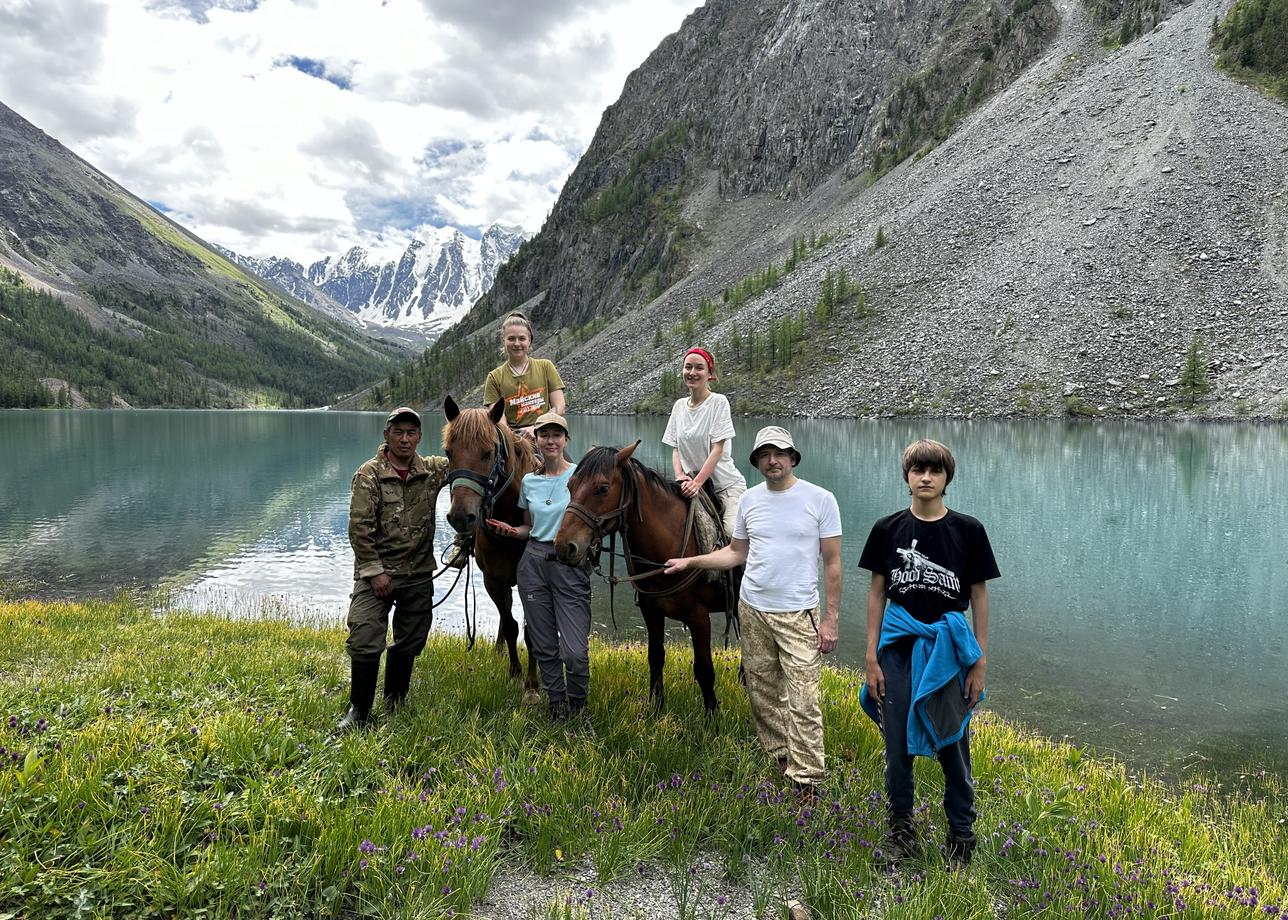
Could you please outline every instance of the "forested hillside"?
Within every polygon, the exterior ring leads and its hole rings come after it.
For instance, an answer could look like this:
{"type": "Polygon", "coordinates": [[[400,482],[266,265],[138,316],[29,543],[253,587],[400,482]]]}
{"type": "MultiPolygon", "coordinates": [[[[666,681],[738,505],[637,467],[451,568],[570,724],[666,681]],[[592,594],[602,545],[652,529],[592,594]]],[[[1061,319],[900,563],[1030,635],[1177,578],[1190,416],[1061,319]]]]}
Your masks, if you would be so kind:
{"type": "Polygon", "coordinates": [[[1219,63],[1237,74],[1250,76],[1263,83],[1269,91],[1288,102],[1288,0],[1238,0],[1221,23],[1215,23],[1214,43],[1220,50],[1219,63]]]}
{"type": "Polygon", "coordinates": [[[369,380],[371,366],[355,355],[320,358],[316,342],[304,332],[272,323],[249,329],[254,348],[242,348],[222,340],[219,325],[209,320],[192,329],[184,306],[171,295],[93,287],[87,292],[98,304],[124,320],[125,333],[98,328],[56,296],[31,288],[14,272],[0,269],[0,407],[79,406],[153,406],[232,407],[251,405],[302,407],[321,405],[369,380]]]}
{"type": "Polygon", "coordinates": [[[0,405],[186,406],[190,407],[322,406],[384,374],[405,351],[400,345],[375,341],[353,326],[336,321],[241,269],[196,236],[146,204],[7,107],[0,105],[0,308],[0,405]]]}

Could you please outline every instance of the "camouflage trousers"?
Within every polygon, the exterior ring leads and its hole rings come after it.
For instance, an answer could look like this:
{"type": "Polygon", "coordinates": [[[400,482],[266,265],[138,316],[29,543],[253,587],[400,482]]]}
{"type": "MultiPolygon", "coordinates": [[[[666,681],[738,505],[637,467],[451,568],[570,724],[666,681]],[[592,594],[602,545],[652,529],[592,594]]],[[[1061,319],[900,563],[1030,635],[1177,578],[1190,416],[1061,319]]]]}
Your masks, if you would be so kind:
{"type": "Polygon", "coordinates": [[[817,647],[817,609],[782,612],[764,612],[740,602],[742,660],[752,715],[760,742],[772,757],[787,759],[787,777],[800,784],[818,784],[826,776],[822,716],[819,687],[822,660],[817,647]]]}
{"type": "Polygon", "coordinates": [[[433,574],[409,576],[392,576],[392,593],[387,598],[378,598],[370,586],[369,579],[359,579],[354,582],[347,619],[348,635],[346,649],[352,659],[378,658],[386,650],[392,610],[392,624],[393,642],[387,646],[411,657],[418,656],[426,644],[433,617],[433,574]]]}

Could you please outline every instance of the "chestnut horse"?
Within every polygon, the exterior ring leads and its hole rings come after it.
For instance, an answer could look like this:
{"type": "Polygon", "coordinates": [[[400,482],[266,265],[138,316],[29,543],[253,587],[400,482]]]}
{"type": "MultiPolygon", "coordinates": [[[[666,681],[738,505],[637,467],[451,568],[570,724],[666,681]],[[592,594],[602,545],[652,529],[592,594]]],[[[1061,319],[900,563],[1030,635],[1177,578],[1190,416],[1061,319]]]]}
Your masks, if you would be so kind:
{"type": "MultiPolygon", "coordinates": [[[[442,446],[451,468],[445,481],[451,497],[447,520],[458,533],[474,535],[474,556],[483,574],[485,588],[500,614],[496,651],[504,644],[508,652],[510,677],[518,677],[523,673],[517,650],[518,626],[512,611],[512,589],[517,580],[517,567],[526,543],[491,532],[482,522],[490,517],[515,525],[523,524],[523,515],[517,504],[522,477],[540,466],[534,446],[499,424],[505,406],[500,399],[489,408],[460,409],[450,395],[444,401],[444,412],[447,422],[442,432],[442,446]]],[[[538,686],[536,660],[530,653],[524,690],[535,691],[538,686]]]]}
{"type": "Polygon", "coordinates": [[[694,676],[701,690],[707,715],[714,715],[719,706],[714,690],[715,674],[710,651],[711,626],[710,613],[722,611],[737,621],[736,604],[730,605],[724,585],[698,570],[672,576],[661,574],[661,566],[668,558],[699,553],[689,530],[689,500],[681,495],[677,485],[632,457],[639,442],[627,448],[592,447],[580,461],[569,482],[570,502],[555,541],[557,557],[567,564],[586,565],[598,555],[603,536],[620,532],[628,570],[647,629],[651,697],[660,710],[664,705],[663,670],[665,655],[664,618],[682,621],[690,631],[694,660],[694,676]]]}

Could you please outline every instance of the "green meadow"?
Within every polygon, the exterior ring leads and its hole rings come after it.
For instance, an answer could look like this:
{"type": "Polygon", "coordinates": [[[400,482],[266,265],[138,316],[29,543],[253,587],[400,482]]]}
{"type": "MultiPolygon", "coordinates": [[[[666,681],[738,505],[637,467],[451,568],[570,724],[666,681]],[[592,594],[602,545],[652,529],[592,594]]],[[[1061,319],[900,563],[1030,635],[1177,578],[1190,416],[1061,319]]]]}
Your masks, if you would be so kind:
{"type": "MultiPolygon", "coordinates": [[[[592,644],[592,732],[549,723],[543,707],[526,706],[491,648],[436,634],[418,662],[409,706],[370,732],[332,740],[330,729],[346,705],[347,669],[341,630],[169,612],[124,597],[110,602],[0,604],[0,917],[371,917],[468,915],[493,879],[521,867],[545,875],[591,865],[601,886],[647,869],[674,875],[676,899],[657,906],[656,916],[721,917],[719,905],[686,895],[684,881],[701,861],[746,886],[761,917],[784,917],[788,898],[801,898],[815,917],[967,918],[1018,917],[1288,917],[1288,798],[1283,777],[1257,771],[1168,785],[981,712],[973,735],[980,843],[973,866],[961,873],[946,872],[937,846],[943,836],[938,765],[918,762],[922,858],[894,873],[882,867],[881,751],[878,733],[858,709],[859,672],[829,669],[823,687],[830,782],[813,804],[799,805],[755,743],[733,651],[717,655],[720,720],[704,720],[688,654],[674,647],[667,659],[668,709],[657,715],[648,703],[643,646],[592,644]]],[[[534,917],[591,916],[591,907],[566,902],[534,917]]]]}

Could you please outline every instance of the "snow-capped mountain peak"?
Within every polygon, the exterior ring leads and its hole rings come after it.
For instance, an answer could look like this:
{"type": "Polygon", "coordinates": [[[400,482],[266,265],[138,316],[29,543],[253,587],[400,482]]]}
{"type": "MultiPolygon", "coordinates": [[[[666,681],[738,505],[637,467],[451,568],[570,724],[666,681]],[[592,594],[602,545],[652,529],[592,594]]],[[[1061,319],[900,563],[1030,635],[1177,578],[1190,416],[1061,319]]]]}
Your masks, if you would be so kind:
{"type": "Polygon", "coordinates": [[[437,229],[425,239],[413,239],[398,260],[377,264],[366,250],[356,246],[337,257],[326,257],[308,266],[306,279],[365,321],[381,325],[415,329],[432,335],[453,324],[491,285],[499,269],[514,253],[527,236],[520,228],[493,225],[476,241],[451,226],[437,229]]]}

